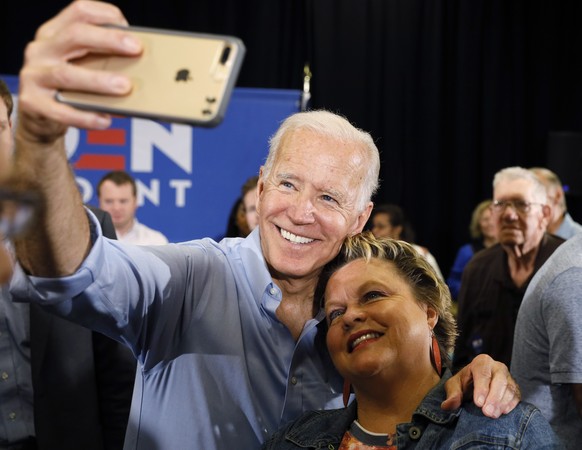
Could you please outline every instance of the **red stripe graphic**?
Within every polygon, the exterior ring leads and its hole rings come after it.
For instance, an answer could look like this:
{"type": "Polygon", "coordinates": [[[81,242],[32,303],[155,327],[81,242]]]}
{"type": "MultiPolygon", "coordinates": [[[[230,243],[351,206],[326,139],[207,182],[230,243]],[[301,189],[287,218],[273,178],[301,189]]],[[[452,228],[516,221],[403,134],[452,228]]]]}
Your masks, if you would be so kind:
{"type": "Polygon", "coordinates": [[[108,145],[117,145],[122,146],[126,144],[126,130],[122,129],[109,129],[105,130],[91,130],[87,131],[87,144],[108,145]]]}
{"type": "Polygon", "coordinates": [[[89,154],[82,154],[74,165],[75,169],[109,170],[125,170],[125,156],[121,155],[111,155],[89,154]]]}

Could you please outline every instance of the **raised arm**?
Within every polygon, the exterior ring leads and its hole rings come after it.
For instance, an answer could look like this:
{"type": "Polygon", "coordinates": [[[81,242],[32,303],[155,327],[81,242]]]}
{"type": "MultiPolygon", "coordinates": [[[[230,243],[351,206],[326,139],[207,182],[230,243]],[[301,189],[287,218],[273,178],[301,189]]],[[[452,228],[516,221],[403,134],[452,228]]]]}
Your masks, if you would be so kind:
{"type": "Polygon", "coordinates": [[[99,27],[103,24],[127,25],[126,20],[117,7],[103,2],[80,0],[74,2],[38,29],[34,40],[26,47],[25,62],[20,74],[19,117],[16,129],[15,181],[42,193],[44,203],[39,222],[32,233],[16,244],[18,258],[25,269],[34,275],[51,277],[71,274],[79,267],[90,247],[89,227],[78,189],[68,163],[64,147],[64,136],[68,126],[91,128],[107,128],[111,120],[108,115],[80,111],[55,101],[56,90],[63,89],[122,95],[131,89],[130,79],[115,74],[78,68],[68,62],[91,52],[136,55],[141,51],[141,44],[121,30],[99,27]]]}

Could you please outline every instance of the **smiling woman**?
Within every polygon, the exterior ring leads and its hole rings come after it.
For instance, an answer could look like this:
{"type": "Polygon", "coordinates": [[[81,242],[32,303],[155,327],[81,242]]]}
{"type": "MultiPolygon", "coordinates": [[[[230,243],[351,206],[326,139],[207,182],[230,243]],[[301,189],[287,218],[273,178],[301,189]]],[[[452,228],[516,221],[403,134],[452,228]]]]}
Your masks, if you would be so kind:
{"type": "Polygon", "coordinates": [[[276,450],[307,448],[372,449],[428,449],[471,448],[477,445],[481,448],[561,448],[547,421],[534,406],[522,403],[515,410],[495,421],[488,418],[472,403],[453,411],[443,411],[440,406],[445,397],[444,382],[451,377],[449,356],[456,336],[456,325],[450,310],[451,299],[448,289],[429,264],[406,242],[388,239],[375,239],[371,233],[364,233],[347,239],[339,255],[324,268],[316,294],[324,303],[328,326],[327,345],[334,364],[349,386],[353,386],[356,400],[344,409],[307,413],[272,437],[263,448],[276,450]]]}

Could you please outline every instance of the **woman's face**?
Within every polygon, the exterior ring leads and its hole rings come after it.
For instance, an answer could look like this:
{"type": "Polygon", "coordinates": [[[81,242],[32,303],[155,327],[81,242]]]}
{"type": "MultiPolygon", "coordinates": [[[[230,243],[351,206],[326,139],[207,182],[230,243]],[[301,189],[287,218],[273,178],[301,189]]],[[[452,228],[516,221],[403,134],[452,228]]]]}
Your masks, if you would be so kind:
{"type": "Polygon", "coordinates": [[[484,237],[485,238],[497,238],[497,223],[490,208],[485,208],[481,214],[479,222],[479,226],[484,237]]]}
{"type": "Polygon", "coordinates": [[[376,238],[386,238],[399,239],[402,227],[399,226],[397,227],[392,226],[389,214],[381,212],[383,213],[377,213],[373,216],[372,221],[372,232],[376,238]]]}
{"type": "Polygon", "coordinates": [[[406,373],[413,373],[423,369],[432,371],[429,354],[429,349],[431,341],[430,332],[438,320],[435,310],[417,301],[409,284],[397,271],[392,262],[375,258],[368,262],[362,259],[355,260],[347,264],[334,273],[328,282],[325,293],[325,309],[329,328],[327,336],[327,345],[334,363],[341,375],[356,385],[357,381],[378,375],[386,377],[401,376],[406,373]]]}

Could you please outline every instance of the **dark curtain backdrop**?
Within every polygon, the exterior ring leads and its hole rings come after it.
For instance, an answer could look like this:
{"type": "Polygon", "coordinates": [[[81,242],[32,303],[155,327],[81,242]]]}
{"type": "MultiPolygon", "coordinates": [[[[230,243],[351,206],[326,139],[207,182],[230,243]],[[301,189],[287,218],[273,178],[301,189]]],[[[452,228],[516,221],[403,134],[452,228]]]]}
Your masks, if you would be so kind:
{"type": "MultiPolygon", "coordinates": [[[[374,136],[382,153],[382,186],[375,201],[399,203],[408,212],[417,231],[418,242],[431,248],[446,275],[458,246],[467,241],[470,212],[478,202],[491,195],[492,174],[504,166],[546,165],[548,132],[554,130],[582,131],[582,3],[577,0],[544,1],[478,0],[257,0],[167,1],[129,0],[115,2],[134,25],[234,34],[244,39],[248,51],[238,86],[302,89],[303,64],[309,63],[312,71],[312,107],[338,111],[374,136]]],[[[0,19],[1,46],[0,73],[17,73],[24,46],[38,25],[68,2],[10,1],[0,19]]],[[[570,198],[571,205],[578,206],[578,199],[570,198]]]]}

